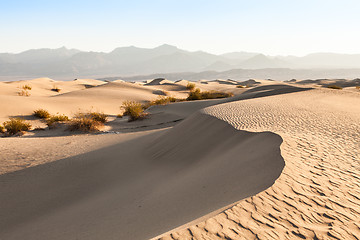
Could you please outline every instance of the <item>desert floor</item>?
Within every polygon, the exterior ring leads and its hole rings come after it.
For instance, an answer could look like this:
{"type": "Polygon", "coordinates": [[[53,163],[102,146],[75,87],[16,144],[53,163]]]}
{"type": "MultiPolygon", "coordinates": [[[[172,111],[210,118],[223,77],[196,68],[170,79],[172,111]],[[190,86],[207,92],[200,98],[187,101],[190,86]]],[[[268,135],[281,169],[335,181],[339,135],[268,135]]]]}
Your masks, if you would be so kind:
{"type": "Polygon", "coordinates": [[[352,86],[340,90],[325,88],[317,83],[302,84],[260,80],[248,88],[236,88],[237,83],[231,80],[199,81],[195,85],[202,90],[215,90],[235,93],[234,97],[223,99],[192,101],[153,106],[148,109],[149,117],[141,121],[127,122],[126,118],[115,118],[121,111],[120,106],[124,100],[148,101],[156,99],[159,95],[186,98],[189,92],[186,88],[187,81],[172,82],[165,80],[144,83],[109,82],[87,79],[64,82],[44,78],[15,82],[0,82],[0,124],[12,117],[24,117],[35,128],[20,137],[0,137],[0,239],[254,239],[360,239],[360,90],[352,86]],[[64,128],[48,129],[45,123],[32,116],[33,111],[39,108],[47,109],[53,114],[59,113],[71,116],[80,111],[99,111],[108,114],[110,120],[100,132],[88,134],[68,131],[64,128]],[[24,85],[31,85],[30,96],[18,96],[24,85]],[[51,90],[59,87],[60,93],[51,90]]]}

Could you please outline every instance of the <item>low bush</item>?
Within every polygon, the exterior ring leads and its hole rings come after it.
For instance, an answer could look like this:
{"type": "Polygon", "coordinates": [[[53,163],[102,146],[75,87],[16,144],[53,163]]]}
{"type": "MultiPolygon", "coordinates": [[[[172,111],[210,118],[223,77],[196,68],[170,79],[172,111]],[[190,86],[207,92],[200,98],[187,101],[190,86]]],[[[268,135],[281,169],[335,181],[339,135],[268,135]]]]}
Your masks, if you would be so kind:
{"type": "Polygon", "coordinates": [[[103,123],[92,118],[90,114],[85,114],[79,113],[70,121],[69,128],[70,131],[77,131],[90,132],[99,131],[99,127],[103,126],[103,123]]]}
{"type": "Polygon", "coordinates": [[[29,85],[23,85],[22,88],[24,90],[30,90],[33,88],[29,85]]]}
{"type": "Polygon", "coordinates": [[[61,89],[54,85],[52,89],[51,90],[51,91],[60,92],[61,90],[61,89]]]}
{"type": "Polygon", "coordinates": [[[28,123],[24,120],[20,118],[10,118],[10,120],[3,123],[4,127],[9,135],[13,135],[21,132],[30,130],[31,126],[32,125],[28,123]]]}
{"type": "Polygon", "coordinates": [[[195,90],[190,92],[188,97],[189,98],[185,99],[189,101],[194,100],[210,99],[223,98],[231,97],[234,95],[231,93],[220,92],[214,91],[207,91],[201,92],[199,88],[195,89],[195,90]]]}
{"type": "Polygon", "coordinates": [[[179,101],[177,99],[173,97],[169,97],[159,96],[157,99],[150,102],[150,105],[165,105],[170,103],[171,102],[175,102],[179,101]]]}
{"type": "Polygon", "coordinates": [[[50,116],[47,120],[47,126],[48,124],[49,128],[54,127],[54,124],[58,122],[65,122],[69,121],[69,117],[68,117],[65,115],[52,115],[54,116],[50,116]]]}
{"type": "Polygon", "coordinates": [[[195,89],[196,85],[193,83],[191,83],[189,82],[186,87],[186,89],[190,90],[191,91],[195,89]]]}
{"type": "Polygon", "coordinates": [[[133,121],[145,118],[148,114],[144,112],[144,107],[141,103],[134,101],[124,101],[122,107],[124,110],[123,116],[129,116],[129,121],[133,121]]]}
{"type": "Polygon", "coordinates": [[[18,94],[20,96],[24,96],[29,97],[31,95],[28,90],[23,90],[25,89],[21,90],[18,94]]]}
{"type": "Polygon", "coordinates": [[[47,110],[43,109],[38,109],[36,110],[35,110],[33,114],[34,116],[39,118],[44,119],[50,118],[51,115],[50,114],[47,110]]]}
{"type": "Polygon", "coordinates": [[[0,133],[4,133],[5,132],[5,128],[1,125],[0,126],[0,133]]]}
{"type": "Polygon", "coordinates": [[[98,121],[102,123],[106,123],[108,119],[108,116],[106,114],[98,112],[90,112],[89,115],[89,117],[96,121],[98,121]]]}
{"type": "Polygon", "coordinates": [[[339,89],[339,90],[343,89],[343,88],[337,85],[327,85],[327,88],[335,89],[339,89]]]}

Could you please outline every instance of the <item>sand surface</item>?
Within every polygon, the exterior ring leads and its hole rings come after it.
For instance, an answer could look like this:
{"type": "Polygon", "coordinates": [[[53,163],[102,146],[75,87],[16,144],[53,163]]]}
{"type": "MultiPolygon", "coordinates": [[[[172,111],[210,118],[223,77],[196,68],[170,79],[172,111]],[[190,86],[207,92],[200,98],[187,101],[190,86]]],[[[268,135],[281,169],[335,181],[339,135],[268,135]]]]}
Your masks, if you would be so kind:
{"type": "MultiPolygon", "coordinates": [[[[251,88],[239,89],[231,81],[221,80],[195,84],[203,90],[231,91],[236,94],[234,98],[175,103],[163,106],[154,106],[149,109],[150,118],[132,123],[111,116],[104,133],[90,134],[74,134],[62,129],[54,130],[32,131],[21,137],[0,138],[0,239],[252,239],[359,239],[360,231],[360,161],[360,92],[353,87],[340,90],[263,81],[251,88]]],[[[161,95],[187,97],[186,82],[173,83],[166,80],[144,84],[132,84],[119,81],[108,83],[90,79],[62,82],[44,78],[21,82],[0,83],[0,123],[12,116],[23,116],[34,125],[44,126],[44,122],[31,118],[32,111],[42,106],[53,113],[59,112],[71,115],[79,109],[97,109],[112,116],[116,115],[123,100],[132,99],[140,101],[152,100],[161,95]],[[17,96],[23,84],[32,84],[31,97],[17,96]],[[51,91],[55,82],[63,90],[59,93],[51,91]]]]}
{"type": "Polygon", "coordinates": [[[281,154],[284,158],[285,167],[280,177],[276,180],[275,184],[266,190],[249,198],[243,200],[233,207],[216,216],[186,228],[178,229],[163,235],[160,239],[340,239],[359,239],[360,233],[360,149],[360,93],[355,93],[325,89],[314,89],[308,91],[228,103],[207,108],[202,110],[207,114],[226,121],[237,129],[255,132],[271,131],[281,136],[284,140],[281,146],[281,154]]]}

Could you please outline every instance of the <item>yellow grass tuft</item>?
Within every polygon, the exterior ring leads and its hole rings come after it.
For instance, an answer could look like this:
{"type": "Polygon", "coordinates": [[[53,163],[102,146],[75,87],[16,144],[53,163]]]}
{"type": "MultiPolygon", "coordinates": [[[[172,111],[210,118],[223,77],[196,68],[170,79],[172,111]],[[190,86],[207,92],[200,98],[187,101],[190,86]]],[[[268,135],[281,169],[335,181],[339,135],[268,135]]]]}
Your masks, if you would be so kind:
{"type": "Polygon", "coordinates": [[[50,116],[47,120],[47,122],[46,120],[48,126],[50,127],[48,128],[52,128],[56,126],[53,124],[60,122],[65,122],[69,121],[69,117],[65,115],[52,115],[54,116],[50,116]]]}
{"type": "Polygon", "coordinates": [[[28,123],[24,120],[20,118],[10,118],[10,120],[3,123],[4,127],[9,135],[13,135],[21,132],[30,130],[31,126],[32,125],[28,123]]]}
{"type": "Polygon", "coordinates": [[[231,93],[220,92],[214,91],[207,91],[201,92],[199,88],[196,88],[196,89],[190,92],[188,97],[187,99],[188,101],[195,100],[209,99],[224,98],[231,97],[234,95],[231,93]]]}
{"type": "Polygon", "coordinates": [[[106,114],[98,112],[90,112],[89,114],[90,118],[91,118],[96,121],[103,123],[106,123],[108,119],[108,116],[106,114]]]}
{"type": "Polygon", "coordinates": [[[187,87],[186,85],[186,89],[190,90],[191,91],[195,89],[196,85],[193,83],[188,82],[187,87]]]}
{"type": "Polygon", "coordinates": [[[70,122],[69,126],[69,130],[72,131],[92,132],[100,131],[99,130],[99,128],[104,125],[103,124],[102,122],[96,120],[89,114],[78,113],[70,122]]]}
{"type": "Polygon", "coordinates": [[[31,95],[28,90],[23,90],[25,89],[21,90],[18,94],[20,96],[24,96],[29,97],[31,95]]]}
{"type": "Polygon", "coordinates": [[[141,103],[134,101],[124,101],[122,107],[124,110],[123,116],[130,116],[129,121],[133,121],[145,118],[145,117],[149,114],[144,112],[144,107],[141,103]]]}
{"type": "Polygon", "coordinates": [[[32,90],[32,87],[29,85],[23,85],[22,88],[24,90],[32,90]]]}
{"type": "Polygon", "coordinates": [[[160,95],[157,99],[150,102],[150,106],[153,105],[165,105],[170,103],[171,102],[177,102],[178,100],[178,99],[168,96],[170,97],[161,96],[160,95]]]}
{"type": "Polygon", "coordinates": [[[43,109],[38,109],[34,111],[33,114],[34,116],[39,118],[44,119],[50,118],[51,115],[50,114],[47,110],[43,109]]]}

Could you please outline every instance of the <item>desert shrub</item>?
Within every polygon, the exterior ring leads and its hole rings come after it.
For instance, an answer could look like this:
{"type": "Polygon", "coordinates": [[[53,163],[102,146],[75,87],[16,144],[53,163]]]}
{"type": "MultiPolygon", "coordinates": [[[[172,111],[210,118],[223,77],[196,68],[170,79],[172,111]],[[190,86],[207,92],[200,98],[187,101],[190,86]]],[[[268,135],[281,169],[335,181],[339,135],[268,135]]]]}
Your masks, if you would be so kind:
{"type": "Polygon", "coordinates": [[[5,132],[5,128],[1,125],[0,126],[0,133],[4,133],[5,132]]]}
{"type": "Polygon", "coordinates": [[[47,124],[50,128],[53,127],[54,124],[58,122],[64,122],[69,121],[69,117],[68,117],[65,115],[52,115],[54,116],[50,116],[47,120],[47,124]]]}
{"type": "Polygon", "coordinates": [[[52,89],[51,90],[51,91],[60,92],[61,90],[61,89],[54,85],[52,89]]]}
{"type": "Polygon", "coordinates": [[[141,103],[134,101],[124,101],[122,107],[124,110],[124,111],[123,115],[130,116],[129,121],[133,121],[145,118],[148,114],[144,112],[144,107],[141,103]]]}
{"type": "Polygon", "coordinates": [[[339,90],[343,89],[343,88],[337,85],[327,85],[327,88],[335,89],[339,89],[339,90]]]}
{"type": "Polygon", "coordinates": [[[30,90],[33,88],[29,85],[23,85],[22,88],[24,90],[30,90]]]}
{"type": "Polygon", "coordinates": [[[46,119],[50,117],[51,116],[49,112],[47,110],[43,109],[38,109],[36,110],[35,110],[33,114],[34,116],[39,118],[46,119]]]}
{"type": "Polygon", "coordinates": [[[191,91],[195,89],[196,85],[193,83],[188,82],[187,87],[186,85],[186,89],[190,90],[191,91]]]}
{"type": "Polygon", "coordinates": [[[90,132],[99,131],[99,127],[103,126],[103,123],[92,118],[90,114],[87,114],[79,113],[70,121],[69,128],[70,131],[77,131],[90,132]]]}
{"type": "Polygon", "coordinates": [[[3,123],[4,127],[9,135],[13,135],[20,132],[25,131],[26,131],[30,130],[31,126],[32,125],[28,123],[24,120],[20,118],[10,118],[10,120],[3,123]]]}
{"type": "Polygon", "coordinates": [[[224,98],[231,97],[234,95],[231,93],[220,92],[214,91],[207,91],[201,92],[199,88],[198,88],[193,91],[190,92],[188,97],[187,99],[188,101],[195,100],[209,99],[224,98]]]}
{"type": "Polygon", "coordinates": [[[177,100],[176,98],[172,97],[159,96],[157,99],[150,102],[150,105],[165,105],[170,103],[171,102],[176,102],[177,100]]]}
{"type": "Polygon", "coordinates": [[[359,90],[360,90],[360,86],[356,86],[355,88],[359,90]]]}
{"type": "Polygon", "coordinates": [[[18,94],[20,96],[24,96],[29,97],[31,95],[28,90],[23,90],[25,89],[21,90],[18,94]]]}
{"type": "Polygon", "coordinates": [[[200,100],[202,99],[201,92],[199,88],[195,88],[197,89],[193,90],[190,92],[188,97],[187,100],[200,100]]]}
{"type": "Polygon", "coordinates": [[[108,119],[107,120],[108,116],[106,114],[98,112],[90,112],[89,115],[89,117],[96,121],[98,121],[102,123],[106,123],[108,119]]]}

